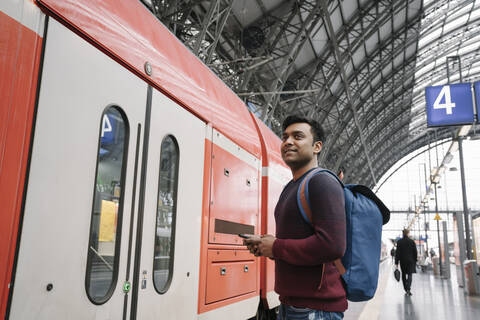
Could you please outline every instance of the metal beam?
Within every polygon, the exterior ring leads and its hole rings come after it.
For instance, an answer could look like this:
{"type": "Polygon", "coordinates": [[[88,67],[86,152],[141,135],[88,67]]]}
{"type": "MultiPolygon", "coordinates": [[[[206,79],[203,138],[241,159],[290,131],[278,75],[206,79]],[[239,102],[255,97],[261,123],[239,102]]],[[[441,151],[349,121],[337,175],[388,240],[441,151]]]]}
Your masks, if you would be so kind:
{"type": "MultiPolygon", "coordinates": [[[[229,17],[232,7],[233,1],[229,1],[227,7],[223,9],[220,20],[216,27],[215,32],[215,38],[213,42],[210,46],[208,53],[208,55],[205,62],[206,64],[210,64],[217,45],[219,40],[222,35],[223,30],[225,26],[228,17],[229,17]]],[[[219,9],[218,7],[217,10],[219,9]]]]}
{"type": "MultiPolygon", "coordinates": [[[[386,148],[375,156],[375,160],[380,176],[384,174],[391,166],[408,154],[432,142],[430,136],[421,136],[410,140],[405,147],[405,140],[399,140],[403,137],[397,136],[391,136],[389,146],[394,146],[391,148],[386,148]],[[386,156],[390,153],[390,157],[386,156]]],[[[451,132],[444,130],[442,130],[437,133],[437,139],[435,142],[451,137],[451,132]]],[[[354,172],[355,177],[356,175],[358,181],[365,183],[368,175],[361,172],[354,172]]],[[[360,163],[356,165],[361,169],[363,164],[360,163]]]]}
{"type": "MultiPolygon", "coordinates": [[[[408,159],[406,160],[397,168],[386,178],[383,181],[376,189],[374,192],[377,193],[386,182],[397,172],[404,166],[414,159],[424,154],[428,149],[424,150],[424,151],[414,155],[408,159]]],[[[431,149],[438,147],[440,145],[445,143],[449,141],[441,140],[443,141],[437,142],[435,144],[430,146],[430,150],[431,149]]]]}
{"type": "Polygon", "coordinates": [[[319,89],[305,90],[282,91],[264,92],[253,92],[237,93],[238,96],[244,96],[263,95],[273,95],[292,94],[297,94],[312,93],[317,92],[322,89],[320,87],[319,89]]]}
{"type": "Polygon", "coordinates": [[[327,34],[329,35],[334,51],[338,69],[339,69],[340,73],[347,97],[349,107],[350,107],[354,117],[355,125],[358,131],[368,163],[373,180],[376,184],[376,178],[374,173],[367,146],[366,142],[363,135],[363,130],[360,125],[357,112],[354,105],[349,85],[341,56],[338,45],[336,37],[328,9],[328,4],[327,0],[319,0],[322,8],[324,21],[326,22],[327,30],[327,34]]]}
{"type": "Polygon", "coordinates": [[[202,21],[202,28],[199,33],[195,39],[195,44],[193,48],[193,52],[197,57],[200,51],[201,45],[204,39],[213,16],[215,9],[221,0],[213,0],[215,1],[211,1],[209,8],[207,12],[202,21]]]}
{"type": "MultiPolygon", "coordinates": [[[[288,75],[288,71],[294,62],[300,51],[304,43],[308,38],[308,34],[312,32],[316,24],[315,18],[318,13],[319,5],[318,3],[311,9],[307,17],[302,23],[300,30],[304,32],[297,32],[296,36],[289,45],[288,52],[284,57],[280,65],[282,66],[280,71],[277,75],[275,80],[272,83],[269,90],[270,92],[282,90],[288,75]]],[[[262,116],[262,120],[267,123],[268,118],[273,115],[277,104],[272,104],[274,96],[270,95],[266,97],[264,113],[262,116]],[[269,113],[268,111],[268,107],[271,105],[272,109],[269,113]]]]}
{"type": "MultiPolygon", "coordinates": [[[[366,119],[364,123],[368,124],[373,121],[373,119],[379,114],[374,111],[376,110],[383,109],[387,107],[390,103],[394,103],[393,99],[388,101],[382,101],[381,107],[379,108],[374,105],[372,106],[364,117],[366,119]]],[[[347,151],[349,150],[357,138],[358,134],[353,136],[351,143],[345,145],[341,153],[341,157],[337,161],[335,165],[334,170],[341,164],[347,155],[347,151]]],[[[408,86],[403,88],[402,92],[400,94],[401,97],[408,91],[413,90],[414,86],[414,80],[408,86]]],[[[395,69],[393,68],[387,79],[387,81],[397,72],[404,68],[403,67],[395,69]]],[[[365,100],[367,100],[371,97],[382,84],[380,82],[375,88],[375,89],[371,91],[365,100]]],[[[410,111],[410,106],[408,105],[401,113],[410,111]]],[[[415,61],[414,55],[411,59],[411,63],[415,61]]],[[[345,129],[346,126],[344,126],[341,132],[345,129]]],[[[397,117],[400,114],[396,114],[397,117]]]]}
{"type": "MultiPolygon", "coordinates": [[[[387,64],[392,62],[396,52],[400,53],[406,50],[402,47],[395,47],[391,50],[390,48],[397,39],[401,37],[405,39],[405,35],[419,24],[420,20],[420,17],[414,17],[406,23],[390,37],[379,44],[373,53],[365,58],[355,72],[349,76],[348,82],[356,80],[358,82],[358,76],[365,73],[365,69],[368,69],[368,73],[371,74],[379,73],[387,64]],[[390,59],[383,59],[376,63],[377,64],[375,70],[370,70],[370,64],[380,56],[382,55],[383,51],[387,51],[390,59]]],[[[333,132],[339,134],[345,130],[346,126],[350,122],[352,114],[348,114],[346,119],[343,123],[342,129],[338,132],[338,124],[333,132]]],[[[375,94],[377,89],[383,86],[383,83],[378,83],[375,90],[372,89],[362,101],[367,101],[375,94]]],[[[371,86],[370,81],[363,81],[362,86],[356,91],[362,92],[366,86],[371,86]]],[[[403,44],[408,47],[419,39],[416,37],[410,37],[407,44],[403,44]]],[[[403,67],[415,61],[415,55],[413,55],[404,63],[403,67]]],[[[388,75],[388,79],[393,75],[391,74],[399,71],[392,69],[392,72],[388,75]]],[[[322,161],[327,158],[327,153],[325,151],[322,161]]],[[[328,143],[325,147],[327,152],[330,148],[328,143]]],[[[342,119],[346,116],[339,116],[342,119]]],[[[331,104],[331,105],[333,109],[333,104],[331,104]]]]}

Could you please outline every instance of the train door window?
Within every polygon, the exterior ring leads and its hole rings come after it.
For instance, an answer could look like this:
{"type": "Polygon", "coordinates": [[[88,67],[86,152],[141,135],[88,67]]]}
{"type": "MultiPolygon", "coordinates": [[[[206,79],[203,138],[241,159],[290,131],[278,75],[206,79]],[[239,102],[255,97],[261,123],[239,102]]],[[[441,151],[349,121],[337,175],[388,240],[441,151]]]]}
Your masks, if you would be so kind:
{"type": "Polygon", "coordinates": [[[178,178],[179,154],[178,144],[173,136],[166,136],[163,140],[161,146],[158,195],[157,204],[156,227],[154,253],[153,278],[154,286],[157,292],[162,294],[166,292],[169,288],[173,273],[173,262],[176,214],[176,202],[178,178]]]}
{"type": "Polygon", "coordinates": [[[122,110],[114,106],[106,108],[101,118],[95,185],[90,228],[85,285],[88,298],[95,304],[105,303],[113,293],[118,275],[118,270],[124,189],[127,150],[129,133],[128,123],[125,115],[122,110]]]}

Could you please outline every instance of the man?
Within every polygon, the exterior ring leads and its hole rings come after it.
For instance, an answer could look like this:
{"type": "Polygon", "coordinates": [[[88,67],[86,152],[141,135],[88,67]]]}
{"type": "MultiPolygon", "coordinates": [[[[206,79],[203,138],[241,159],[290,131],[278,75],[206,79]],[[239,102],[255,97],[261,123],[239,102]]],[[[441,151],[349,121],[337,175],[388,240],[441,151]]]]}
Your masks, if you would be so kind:
{"type": "Polygon", "coordinates": [[[311,320],[332,319],[342,319],[347,306],[346,294],[341,277],[334,264],[335,260],[343,256],[346,246],[346,227],[343,189],[337,180],[328,173],[317,173],[309,182],[309,196],[312,212],[312,226],[303,220],[297,204],[297,190],[302,180],[307,173],[317,167],[317,156],[321,151],[324,138],[323,130],[315,121],[290,115],[284,122],[281,149],[282,158],[292,171],[293,179],[284,188],[275,209],[276,237],[269,234],[244,240],[253,254],[275,259],[275,291],[279,294],[281,303],[279,319],[307,319],[311,320]]]}
{"type": "Polygon", "coordinates": [[[413,240],[408,237],[409,231],[408,229],[403,229],[403,238],[397,241],[397,246],[395,258],[395,264],[398,268],[399,261],[402,273],[402,281],[406,295],[411,296],[412,273],[416,273],[417,249],[415,244],[413,240]]]}
{"type": "Polygon", "coordinates": [[[391,254],[392,259],[392,263],[394,263],[396,252],[395,247],[396,246],[392,247],[390,254],[391,254]]]}

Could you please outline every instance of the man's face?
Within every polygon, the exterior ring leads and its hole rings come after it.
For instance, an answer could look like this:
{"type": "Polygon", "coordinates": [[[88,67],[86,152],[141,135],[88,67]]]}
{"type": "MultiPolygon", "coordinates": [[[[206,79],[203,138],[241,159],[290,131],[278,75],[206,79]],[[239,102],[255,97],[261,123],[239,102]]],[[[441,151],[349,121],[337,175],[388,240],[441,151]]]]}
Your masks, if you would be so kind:
{"type": "Polygon", "coordinates": [[[308,164],[320,151],[322,147],[322,142],[318,141],[314,143],[314,139],[309,123],[294,123],[286,128],[282,136],[281,152],[283,161],[292,169],[298,169],[308,164]]]}

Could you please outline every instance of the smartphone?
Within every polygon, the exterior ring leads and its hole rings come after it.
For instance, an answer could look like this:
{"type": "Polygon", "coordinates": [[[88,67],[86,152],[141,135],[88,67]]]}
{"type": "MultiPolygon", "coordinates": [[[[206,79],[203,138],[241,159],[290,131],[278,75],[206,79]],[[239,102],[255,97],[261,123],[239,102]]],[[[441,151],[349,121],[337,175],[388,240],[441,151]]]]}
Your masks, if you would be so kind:
{"type": "Polygon", "coordinates": [[[244,234],[238,234],[238,236],[245,239],[250,239],[248,238],[252,237],[252,235],[244,234]]]}

